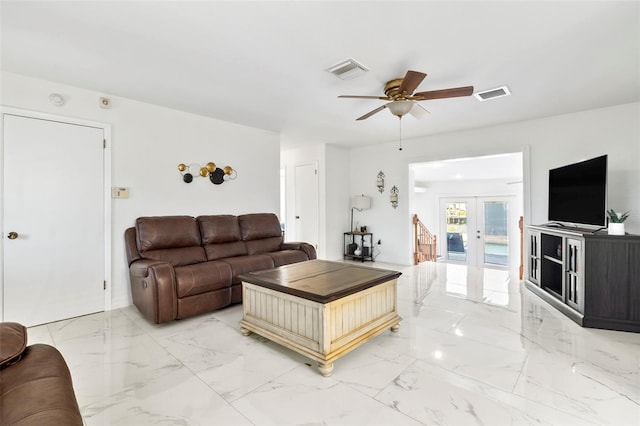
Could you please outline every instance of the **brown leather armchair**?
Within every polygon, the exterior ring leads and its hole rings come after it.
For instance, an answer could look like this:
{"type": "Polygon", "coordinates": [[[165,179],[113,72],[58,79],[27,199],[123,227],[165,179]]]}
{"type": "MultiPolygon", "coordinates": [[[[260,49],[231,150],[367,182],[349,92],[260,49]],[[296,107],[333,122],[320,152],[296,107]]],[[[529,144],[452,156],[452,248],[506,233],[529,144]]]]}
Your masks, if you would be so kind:
{"type": "Polygon", "coordinates": [[[71,376],[66,363],[59,351],[54,347],[44,344],[27,345],[27,330],[22,324],[6,322],[0,324],[0,424],[21,426],[40,425],[75,425],[82,426],[83,422],[73,388],[71,376]]]}

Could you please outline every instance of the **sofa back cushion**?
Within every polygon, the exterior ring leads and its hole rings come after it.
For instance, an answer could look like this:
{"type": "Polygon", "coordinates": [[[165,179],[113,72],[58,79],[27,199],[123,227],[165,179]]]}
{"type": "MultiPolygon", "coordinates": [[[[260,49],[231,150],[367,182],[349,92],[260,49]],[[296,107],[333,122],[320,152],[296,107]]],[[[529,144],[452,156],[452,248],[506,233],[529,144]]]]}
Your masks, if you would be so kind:
{"type": "Polygon", "coordinates": [[[223,243],[239,241],[241,240],[241,235],[237,216],[231,215],[214,215],[212,216],[199,216],[197,220],[199,227],[203,244],[223,243]]]}
{"type": "Polygon", "coordinates": [[[141,217],[136,220],[137,244],[141,258],[165,261],[175,266],[187,265],[206,261],[205,252],[201,245],[201,239],[198,225],[195,218],[188,216],[164,216],[160,217],[141,217]]]}
{"type": "Polygon", "coordinates": [[[257,254],[271,252],[279,250],[282,242],[282,233],[279,221],[276,215],[271,213],[255,213],[238,216],[238,218],[242,239],[246,244],[248,254],[257,254]]]}
{"type": "Polygon", "coordinates": [[[230,257],[247,255],[247,251],[245,243],[241,239],[241,233],[238,218],[233,215],[213,215],[211,216],[200,216],[197,218],[206,255],[208,260],[213,260],[230,257]]]}

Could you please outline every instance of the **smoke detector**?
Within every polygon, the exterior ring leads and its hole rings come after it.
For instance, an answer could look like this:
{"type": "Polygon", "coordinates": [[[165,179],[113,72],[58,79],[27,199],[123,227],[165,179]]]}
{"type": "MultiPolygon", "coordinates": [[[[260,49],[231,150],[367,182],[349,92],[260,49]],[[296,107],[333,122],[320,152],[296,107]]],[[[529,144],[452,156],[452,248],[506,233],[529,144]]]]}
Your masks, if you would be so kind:
{"type": "Polygon", "coordinates": [[[359,76],[369,71],[369,69],[357,61],[351,58],[340,62],[326,69],[330,73],[341,79],[346,80],[354,78],[359,76]]]}
{"type": "Polygon", "coordinates": [[[502,86],[497,88],[486,90],[481,92],[477,92],[473,95],[480,101],[486,101],[488,100],[506,96],[509,96],[511,93],[507,86],[502,86]]]}
{"type": "Polygon", "coordinates": [[[49,100],[51,104],[58,107],[64,105],[65,101],[65,100],[64,96],[58,93],[53,93],[49,95],[49,100]]]}

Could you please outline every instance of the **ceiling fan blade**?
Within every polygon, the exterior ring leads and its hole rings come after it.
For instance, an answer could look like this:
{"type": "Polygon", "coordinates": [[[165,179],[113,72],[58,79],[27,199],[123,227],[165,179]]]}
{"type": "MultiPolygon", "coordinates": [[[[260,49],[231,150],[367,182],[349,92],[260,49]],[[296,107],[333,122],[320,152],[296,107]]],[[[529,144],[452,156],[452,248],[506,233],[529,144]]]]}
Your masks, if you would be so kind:
{"type": "Polygon", "coordinates": [[[386,108],[386,105],[383,105],[375,109],[356,119],[356,121],[363,120],[381,111],[386,108]]]}
{"type": "Polygon", "coordinates": [[[427,100],[448,98],[468,96],[472,95],[474,90],[473,86],[466,86],[462,87],[421,92],[415,93],[410,99],[417,100],[427,100]]]}
{"type": "Polygon", "coordinates": [[[386,100],[391,100],[391,98],[384,96],[370,96],[350,95],[339,95],[338,98],[348,98],[367,99],[386,100]]]}
{"type": "Polygon", "coordinates": [[[424,73],[409,70],[404,77],[399,89],[400,93],[404,92],[408,95],[411,95],[427,75],[424,73]]]}
{"type": "Polygon", "coordinates": [[[419,104],[414,102],[412,109],[408,112],[417,119],[422,119],[428,116],[430,113],[429,111],[419,104]]]}

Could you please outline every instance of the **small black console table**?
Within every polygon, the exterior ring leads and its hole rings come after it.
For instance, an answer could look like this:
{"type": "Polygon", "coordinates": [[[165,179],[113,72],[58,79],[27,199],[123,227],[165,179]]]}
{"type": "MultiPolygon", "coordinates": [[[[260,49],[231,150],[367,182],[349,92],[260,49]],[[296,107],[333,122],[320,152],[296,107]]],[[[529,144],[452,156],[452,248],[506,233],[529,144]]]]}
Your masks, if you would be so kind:
{"type": "Polygon", "coordinates": [[[591,232],[587,230],[541,226],[526,226],[526,272],[525,286],[581,326],[586,327],[635,332],[640,332],[640,235],[611,236],[605,231],[591,232]]]}
{"type": "Polygon", "coordinates": [[[364,261],[373,261],[373,240],[372,233],[364,232],[346,232],[344,235],[344,258],[364,261]]]}

